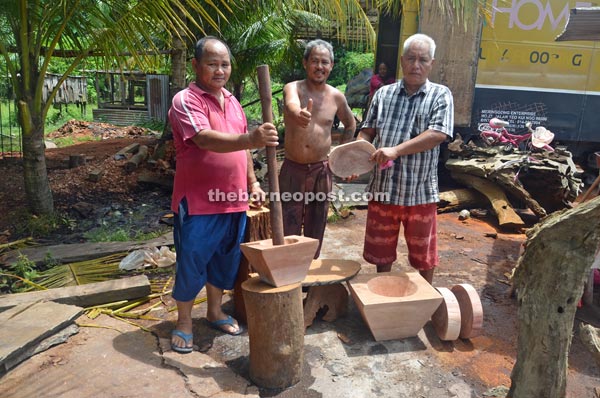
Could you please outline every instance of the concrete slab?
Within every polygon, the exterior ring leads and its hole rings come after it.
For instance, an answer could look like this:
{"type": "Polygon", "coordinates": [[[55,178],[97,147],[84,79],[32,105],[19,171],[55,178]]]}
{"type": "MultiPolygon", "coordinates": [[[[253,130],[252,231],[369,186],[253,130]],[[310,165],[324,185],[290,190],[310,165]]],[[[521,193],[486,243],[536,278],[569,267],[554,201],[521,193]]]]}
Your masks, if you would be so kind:
{"type": "Polygon", "coordinates": [[[30,356],[34,351],[36,345],[68,326],[84,310],[80,307],[50,302],[37,302],[39,303],[22,304],[0,314],[0,376],[16,365],[30,356]]]}

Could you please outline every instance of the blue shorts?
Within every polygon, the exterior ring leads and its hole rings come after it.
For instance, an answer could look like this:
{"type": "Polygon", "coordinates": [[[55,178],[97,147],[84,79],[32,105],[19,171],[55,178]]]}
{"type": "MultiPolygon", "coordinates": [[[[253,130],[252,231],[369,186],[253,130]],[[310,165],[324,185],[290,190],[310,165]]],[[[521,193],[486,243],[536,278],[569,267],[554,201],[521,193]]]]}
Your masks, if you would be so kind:
{"type": "Polygon", "coordinates": [[[246,223],[246,212],[209,215],[187,215],[187,202],[184,198],[179,205],[179,213],[175,215],[174,230],[174,241],[176,253],[176,274],[172,297],[178,301],[188,301],[193,300],[207,282],[218,288],[226,290],[233,289],[237,275],[241,258],[240,245],[244,239],[246,223]]]}

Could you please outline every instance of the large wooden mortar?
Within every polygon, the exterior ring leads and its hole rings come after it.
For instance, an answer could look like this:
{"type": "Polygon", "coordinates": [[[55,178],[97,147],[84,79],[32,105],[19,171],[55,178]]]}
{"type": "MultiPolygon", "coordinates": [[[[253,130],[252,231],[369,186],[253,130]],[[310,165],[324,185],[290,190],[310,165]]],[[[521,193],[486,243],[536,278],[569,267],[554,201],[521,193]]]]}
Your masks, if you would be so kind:
{"type": "MultiPolygon", "coordinates": [[[[249,335],[250,355],[250,377],[254,383],[265,388],[286,388],[300,381],[302,371],[304,334],[304,325],[301,282],[305,278],[319,243],[317,239],[300,236],[289,236],[284,238],[281,202],[279,196],[278,171],[275,147],[269,146],[267,150],[267,162],[269,182],[272,239],[243,243],[241,249],[251,266],[260,275],[242,283],[242,292],[245,304],[249,335]]],[[[273,122],[272,103],[269,70],[267,64],[257,67],[263,122],[273,122]]]]}

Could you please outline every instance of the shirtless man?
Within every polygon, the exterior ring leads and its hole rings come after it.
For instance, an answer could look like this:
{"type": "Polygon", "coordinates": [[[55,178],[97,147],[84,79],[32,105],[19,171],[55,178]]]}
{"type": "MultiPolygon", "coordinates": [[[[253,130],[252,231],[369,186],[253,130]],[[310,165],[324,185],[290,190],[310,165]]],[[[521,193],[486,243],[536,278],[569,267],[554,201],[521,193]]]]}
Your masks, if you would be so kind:
{"type": "Polygon", "coordinates": [[[284,88],[285,159],[280,172],[279,180],[283,217],[284,235],[302,235],[320,240],[314,259],[319,256],[326,223],[332,184],[332,175],[327,161],[332,141],[331,132],[335,116],[339,118],[344,127],[344,132],[339,143],[352,141],[356,126],[355,118],[342,92],[326,83],[334,64],[333,48],[330,43],[318,39],[308,43],[304,52],[303,65],[307,75],[305,79],[287,83],[284,88]]]}

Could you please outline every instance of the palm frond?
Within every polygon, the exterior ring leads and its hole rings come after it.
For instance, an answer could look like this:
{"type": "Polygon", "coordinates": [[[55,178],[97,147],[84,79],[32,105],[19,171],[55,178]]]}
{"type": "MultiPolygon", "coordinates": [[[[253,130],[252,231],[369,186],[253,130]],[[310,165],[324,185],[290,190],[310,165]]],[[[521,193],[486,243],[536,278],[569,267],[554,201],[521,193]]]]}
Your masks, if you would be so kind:
{"type": "Polygon", "coordinates": [[[123,273],[119,268],[120,261],[128,253],[119,253],[92,260],[89,260],[59,265],[51,268],[38,274],[33,282],[46,288],[55,288],[68,286],[83,285],[90,283],[105,281],[116,277],[123,273]]]}

